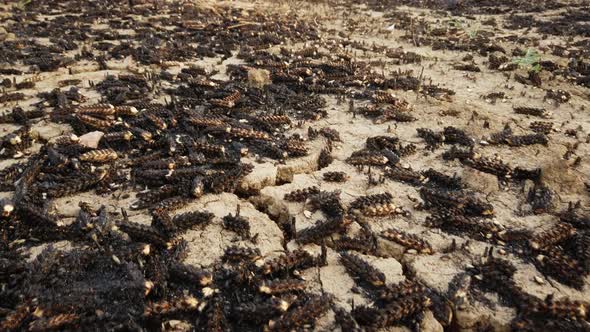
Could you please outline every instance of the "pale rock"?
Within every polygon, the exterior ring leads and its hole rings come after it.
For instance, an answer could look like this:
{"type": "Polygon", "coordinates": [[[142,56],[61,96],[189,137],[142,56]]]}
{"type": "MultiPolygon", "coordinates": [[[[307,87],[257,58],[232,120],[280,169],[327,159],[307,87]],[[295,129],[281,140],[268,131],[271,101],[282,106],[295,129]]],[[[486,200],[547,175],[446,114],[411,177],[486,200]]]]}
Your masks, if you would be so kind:
{"type": "Polygon", "coordinates": [[[101,139],[104,135],[104,133],[100,131],[94,131],[85,134],[79,137],[79,143],[84,146],[95,149],[97,148],[101,139]]]}

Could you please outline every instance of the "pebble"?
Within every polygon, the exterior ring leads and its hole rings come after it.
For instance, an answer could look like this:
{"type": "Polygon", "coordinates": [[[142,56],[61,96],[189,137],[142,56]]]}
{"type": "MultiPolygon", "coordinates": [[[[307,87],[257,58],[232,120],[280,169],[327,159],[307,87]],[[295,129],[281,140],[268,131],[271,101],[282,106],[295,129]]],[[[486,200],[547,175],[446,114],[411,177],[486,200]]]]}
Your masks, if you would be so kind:
{"type": "Polygon", "coordinates": [[[79,142],[80,144],[90,148],[96,149],[101,139],[104,135],[104,133],[100,131],[94,131],[85,134],[79,137],[79,142]]]}

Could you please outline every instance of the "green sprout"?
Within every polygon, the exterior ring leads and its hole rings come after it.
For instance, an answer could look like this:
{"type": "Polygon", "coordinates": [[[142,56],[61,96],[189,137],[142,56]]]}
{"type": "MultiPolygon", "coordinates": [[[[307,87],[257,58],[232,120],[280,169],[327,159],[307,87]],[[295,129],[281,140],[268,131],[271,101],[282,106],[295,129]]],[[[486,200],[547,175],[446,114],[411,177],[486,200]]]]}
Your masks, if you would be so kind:
{"type": "Polygon", "coordinates": [[[523,57],[518,57],[513,59],[513,63],[517,63],[521,67],[539,73],[541,69],[540,63],[541,57],[539,53],[535,50],[529,48],[526,53],[523,57]]]}

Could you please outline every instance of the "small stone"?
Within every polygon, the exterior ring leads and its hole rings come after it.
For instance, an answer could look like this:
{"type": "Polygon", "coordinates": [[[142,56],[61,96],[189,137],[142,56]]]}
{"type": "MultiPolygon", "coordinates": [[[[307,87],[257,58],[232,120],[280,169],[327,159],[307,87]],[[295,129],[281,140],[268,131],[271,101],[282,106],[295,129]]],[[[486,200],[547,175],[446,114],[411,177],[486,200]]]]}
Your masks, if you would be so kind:
{"type": "Polygon", "coordinates": [[[104,133],[100,131],[94,131],[85,134],[79,137],[79,143],[84,146],[95,149],[97,148],[99,143],[101,139],[104,135],[104,133]]]}
{"type": "Polygon", "coordinates": [[[545,283],[545,281],[541,278],[537,276],[534,276],[534,281],[541,285],[545,283]]]}
{"type": "Polygon", "coordinates": [[[303,213],[305,217],[309,219],[310,217],[311,219],[312,213],[312,212],[307,210],[304,210],[303,213]]]}

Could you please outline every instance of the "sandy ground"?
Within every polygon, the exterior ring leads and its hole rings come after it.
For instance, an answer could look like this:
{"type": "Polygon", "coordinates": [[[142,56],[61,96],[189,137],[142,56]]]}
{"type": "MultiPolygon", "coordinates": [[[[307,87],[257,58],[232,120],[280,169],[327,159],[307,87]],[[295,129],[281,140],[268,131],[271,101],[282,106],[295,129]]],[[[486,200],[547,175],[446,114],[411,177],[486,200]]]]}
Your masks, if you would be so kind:
{"type": "MultiPolygon", "coordinates": [[[[528,127],[534,118],[513,113],[512,107],[522,105],[545,108],[553,113],[549,120],[557,130],[551,134],[549,144],[520,147],[477,145],[478,152],[486,156],[498,156],[509,165],[543,169],[545,182],[557,193],[555,211],[563,210],[569,201],[581,201],[584,208],[590,208],[590,201],[584,183],[589,181],[590,169],[588,135],[590,131],[590,90],[542,70],[542,88],[519,83],[506,77],[506,73],[487,69],[487,57],[476,53],[433,49],[429,46],[417,46],[403,38],[406,32],[392,25],[397,20],[385,17],[392,11],[375,11],[364,5],[338,6],[285,1],[277,6],[263,1],[230,1],[216,4],[283,12],[291,10],[316,21],[326,36],[342,32],[352,40],[415,52],[423,57],[422,63],[400,65],[378,52],[354,53],[357,59],[384,63],[379,69],[386,73],[400,69],[409,69],[456,93],[450,100],[426,98],[413,91],[393,91],[395,95],[409,102],[418,121],[407,123],[379,123],[348,113],[348,104],[328,96],[327,117],[291,131],[305,134],[309,126],[316,128],[330,127],[339,131],[343,142],[335,142],[333,155],[336,160],[328,167],[318,170],[317,155],[327,143],[320,138],[311,142],[310,156],[289,160],[284,164],[249,157],[255,164],[254,172],[246,177],[241,186],[261,190],[259,195],[246,200],[232,194],[208,195],[191,203],[179,212],[204,208],[216,215],[212,224],[203,229],[190,231],[183,236],[190,244],[190,255],[185,262],[202,267],[210,267],[223,253],[225,246],[241,241],[221,227],[221,218],[240,206],[240,211],[251,222],[252,234],[258,234],[257,246],[265,258],[275,257],[283,251],[283,236],[275,221],[295,217],[298,231],[308,226],[321,217],[319,212],[311,213],[304,204],[284,201],[283,196],[290,191],[316,185],[325,190],[340,190],[345,205],[360,196],[388,191],[394,195],[394,204],[410,212],[407,216],[379,218],[369,221],[374,233],[393,227],[417,235],[431,243],[435,253],[431,255],[405,253],[403,248],[385,240],[379,239],[379,257],[369,256],[364,257],[387,276],[387,283],[396,284],[404,279],[401,262],[407,264],[425,284],[441,292],[446,292],[451,279],[479,260],[486,247],[494,246],[501,256],[502,246],[449,234],[425,225],[427,213],[415,208],[420,199],[415,187],[392,181],[370,186],[366,170],[360,171],[345,161],[353,151],[363,148],[366,138],[377,135],[395,134],[405,143],[415,143],[419,153],[403,158],[401,166],[418,170],[431,168],[461,177],[474,194],[494,204],[496,214],[492,221],[504,226],[521,228],[537,232],[554,224],[559,220],[551,214],[518,214],[524,205],[525,187],[499,184],[496,177],[463,166],[457,161],[443,161],[440,156],[445,147],[432,152],[425,150],[423,140],[416,135],[416,129],[423,127],[438,131],[449,125],[463,128],[477,140],[483,141],[509,123],[516,133],[529,132],[528,127]],[[547,89],[564,89],[572,94],[570,102],[558,104],[544,98],[547,89]],[[474,63],[481,68],[481,72],[454,71],[453,66],[470,54],[474,63]],[[329,171],[345,171],[351,178],[343,184],[323,181],[322,174],[329,171]],[[582,158],[576,166],[562,158],[568,146],[579,142],[575,155],[582,158]],[[493,104],[481,96],[501,91],[506,95],[493,104]],[[453,240],[464,249],[443,253],[453,240]],[[566,129],[577,129],[577,138],[565,135],[566,129]],[[454,115],[443,115],[452,109],[454,115]]],[[[310,289],[333,294],[338,304],[346,308],[370,302],[366,297],[353,291],[354,283],[337,259],[338,254],[329,248],[327,266],[305,271],[303,275],[310,289]]],[[[99,95],[89,88],[88,81],[100,81],[108,74],[143,71],[147,69],[127,58],[121,61],[111,61],[106,71],[78,64],[69,72],[63,68],[56,72],[34,75],[37,81],[35,89],[20,91],[28,95],[53,89],[60,80],[77,78],[83,81],[81,92],[89,98],[87,104],[98,102],[99,95]]],[[[576,290],[553,280],[548,280],[530,263],[507,253],[503,256],[517,266],[516,281],[526,292],[541,297],[548,295],[583,300],[590,299],[590,277],[582,290],[576,290]]],[[[490,321],[495,331],[507,331],[516,311],[499,303],[496,295],[485,294],[496,306],[492,307],[476,300],[456,312],[459,329],[469,331],[480,321],[490,321]]],[[[532,47],[541,50],[541,58],[567,67],[567,59],[549,54],[547,46],[565,43],[564,39],[554,36],[542,39],[537,33],[481,25],[490,15],[476,15],[462,26],[465,31],[491,31],[497,36],[522,35],[536,39],[520,48],[532,47]]],[[[104,204],[113,212],[134,202],[134,194],[125,200],[88,193],[60,198],[54,202],[54,209],[68,221],[78,214],[78,201],[86,201],[97,207],[104,204]]],[[[395,10],[440,26],[455,18],[447,12],[401,6],[395,10]]],[[[33,125],[43,138],[48,139],[70,132],[70,127],[43,120],[33,125]]],[[[422,321],[421,331],[443,331],[442,327],[429,313],[422,321]]],[[[223,70],[217,77],[223,79],[225,66],[240,60],[231,58],[221,63],[212,58],[205,66],[223,70]]],[[[143,211],[130,211],[131,220],[147,224],[151,218],[143,211]]],[[[317,330],[331,330],[332,312],[318,323],[317,330]]],[[[17,104],[25,108],[39,100],[33,97],[17,104]]],[[[501,45],[510,50],[518,45],[505,39],[501,45]]],[[[319,254],[319,246],[306,245],[304,249],[319,254]]],[[[0,124],[0,131],[8,132],[17,127],[0,124]]],[[[189,63],[171,67],[170,72],[177,72],[189,63]]],[[[9,111],[14,105],[0,105],[0,111],[9,111]]],[[[2,160],[0,167],[5,167],[16,160],[2,160]]],[[[349,234],[357,233],[360,227],[353,225],[349,234]]],[[[298,245],[293,241],[286,246],[294,250],[298,245]]],[[[400,326],[387,331],[408,330],[400,326]]],[[[500,22],[505,18],[501,15],[493,15],[500,22]]],[[[377,178],[380,171],[372,170],[377,178]]],[[[39,248],[30,248],[34,254],[39,248]]]]}

